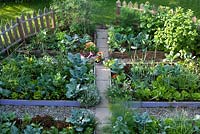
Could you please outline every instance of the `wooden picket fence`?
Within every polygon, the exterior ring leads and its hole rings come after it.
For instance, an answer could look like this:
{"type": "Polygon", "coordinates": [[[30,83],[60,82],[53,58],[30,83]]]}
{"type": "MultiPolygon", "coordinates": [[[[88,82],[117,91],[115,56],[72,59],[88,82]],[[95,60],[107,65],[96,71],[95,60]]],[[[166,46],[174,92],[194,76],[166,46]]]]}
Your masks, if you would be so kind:
{"type": "MultiPolygon", "coordinates": [[[[116,15],[119,16],[120,16],[120,13],[121,7],[126,7],[130,8],[134,10],[140,11],[144,11],[144,4],[142,3],[139,5],[137,2],[133,4],[131,1],[127,3],[125,0],[122,2],[119,0],[117,0],[116,5],[116,15]]],[[[155,13],[155,10],[150,10],[150,12],[155,13]]]]}
{"type": "Polygon", "coordinates": [[[3,27],[0,30],[0,54],[5,52],[9,50],[12,47],[20,42],[24,41],[27,38],[34,35],[43,29],[55,29],[56,27],[56,21],[55,12],[53,9],[49,9],[45,8],[43,13],[40,9],[38,12],[38,14],[37,15],[34,11],[31,17],[30,13],[29,15],[28,13],[27,16],[22,15],[20,18],[16,18],[16,22],[11,21],[11,24],[7,24],[3,27]]]}
{"type": "MultiPolygon", "coordinates": [[[[125,0],[122,2],[119,0],[117,0],[116,5],[116,10],[117,22],[119,22],[119,20],[117,19],[119,19],[121,7],[127,7],[134,10],[141,11],[141,12],[145,11],[144,4],[143,3],[139,4],[137,2],[133,4],[131,1],[127,3],[125,0]]],[[[149,10],[150,13],[155,14],[157,13],[156,9],[152,9],[154,10],[149,10]]],[[[192,19],[194,23],[195,22],[196,24],[197,20],[196,16],[195,15],[192,19]]],[[[199,27],[200,29],[200,24],[199,27]]]]}

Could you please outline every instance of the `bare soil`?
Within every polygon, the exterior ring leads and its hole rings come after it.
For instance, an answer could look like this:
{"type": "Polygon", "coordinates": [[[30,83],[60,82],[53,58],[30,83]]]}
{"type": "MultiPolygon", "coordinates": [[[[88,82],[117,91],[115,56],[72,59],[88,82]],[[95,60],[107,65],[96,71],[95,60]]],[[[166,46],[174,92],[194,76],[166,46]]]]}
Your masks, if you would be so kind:
{"type": "Polygon", "coordinates": [[[112,58],[127,59],[141,60],[150,61],[148,60],[153,60],[157,62],[159,62],[166,58],[165,55],[165,53],[161,51],[151,51],[143,52],[140,50],[138,51],[132,51],[129,53],[111,52],[109,56],[112,58]]]}

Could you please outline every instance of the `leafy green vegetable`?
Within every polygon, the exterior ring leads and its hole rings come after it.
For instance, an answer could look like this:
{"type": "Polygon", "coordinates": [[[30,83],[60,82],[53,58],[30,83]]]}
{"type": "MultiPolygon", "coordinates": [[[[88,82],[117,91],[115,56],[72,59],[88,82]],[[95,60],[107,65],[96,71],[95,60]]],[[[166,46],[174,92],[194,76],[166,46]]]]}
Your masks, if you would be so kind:
{"type": "Polygon", "coordinates": [[[68,122],[74,125],[75,130],[78,132],[82,132],[85,130],[83,129],[89,127],[93,128],[94,127],[96,123],[95,121],[95,117],[90,111],[82,109],[78,110],[72,110],[72,114],[71,114],[70,118],[69,118],[65,121],[68,122]]]}

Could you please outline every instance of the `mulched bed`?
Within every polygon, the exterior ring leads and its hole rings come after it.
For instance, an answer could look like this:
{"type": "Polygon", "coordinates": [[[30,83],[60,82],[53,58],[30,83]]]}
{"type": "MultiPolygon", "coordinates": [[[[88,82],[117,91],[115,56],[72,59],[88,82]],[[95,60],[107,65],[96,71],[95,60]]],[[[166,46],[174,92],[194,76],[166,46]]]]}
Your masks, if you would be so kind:
{"type": "Polygon", "coordinates": [[[146,112],[148,113],[152,116],[156,117],[157,118],[165,118],[177,116],[181,114],[182,114],[190,118],[194,118],[196,115],[200,115],[200,108],[184,108],[178,107],[176,108],[132,108],[135,110],[140,113],[146,112]]]}
{"type": "Polygon", "coordinates": [[[0,106],[0,113],[7,112],[5,113],[15,112],[17,117],[22,118],[25,114],[29,114],[32,118],[33,117],[37,115],[48,115],[60,120],[62,120],[64,118],[68,118],[70,115],[70,111],[76,108],[70,107],[56,107],[40,106],[14,106],[6,105],[4,106],[0,106]]]}

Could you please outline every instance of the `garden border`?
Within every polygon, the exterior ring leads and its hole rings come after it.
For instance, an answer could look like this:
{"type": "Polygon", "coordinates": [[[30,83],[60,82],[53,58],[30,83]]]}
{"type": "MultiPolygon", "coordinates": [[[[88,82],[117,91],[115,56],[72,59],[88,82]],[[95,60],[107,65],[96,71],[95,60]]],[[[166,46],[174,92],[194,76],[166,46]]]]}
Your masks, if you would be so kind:
{"type": "Polygon", "coordinates": [[[23,106],[21,105],[28,106],[59,106],[74,107],[79,107],[81,106],[80,102],[76,101],[62,100],[21,100],[5,99],[1,99],[0,101],[0,105],[8,105],[23,106]]]}
{"type": "Polygon", "coordinates": [[[187,101],[177,102],[159,102],[151,101],[153,102],[149,101],[128,101],[130,102],[126,102],[126,106],[127,105],[133,108],[162,108],[167,107],[165,108],[169,107],[168,108],[170,107],[175,108],[179,107],[192,108],[200,108],[200,102],[194,102],[190,101],[186,102],[187,101]]]}

